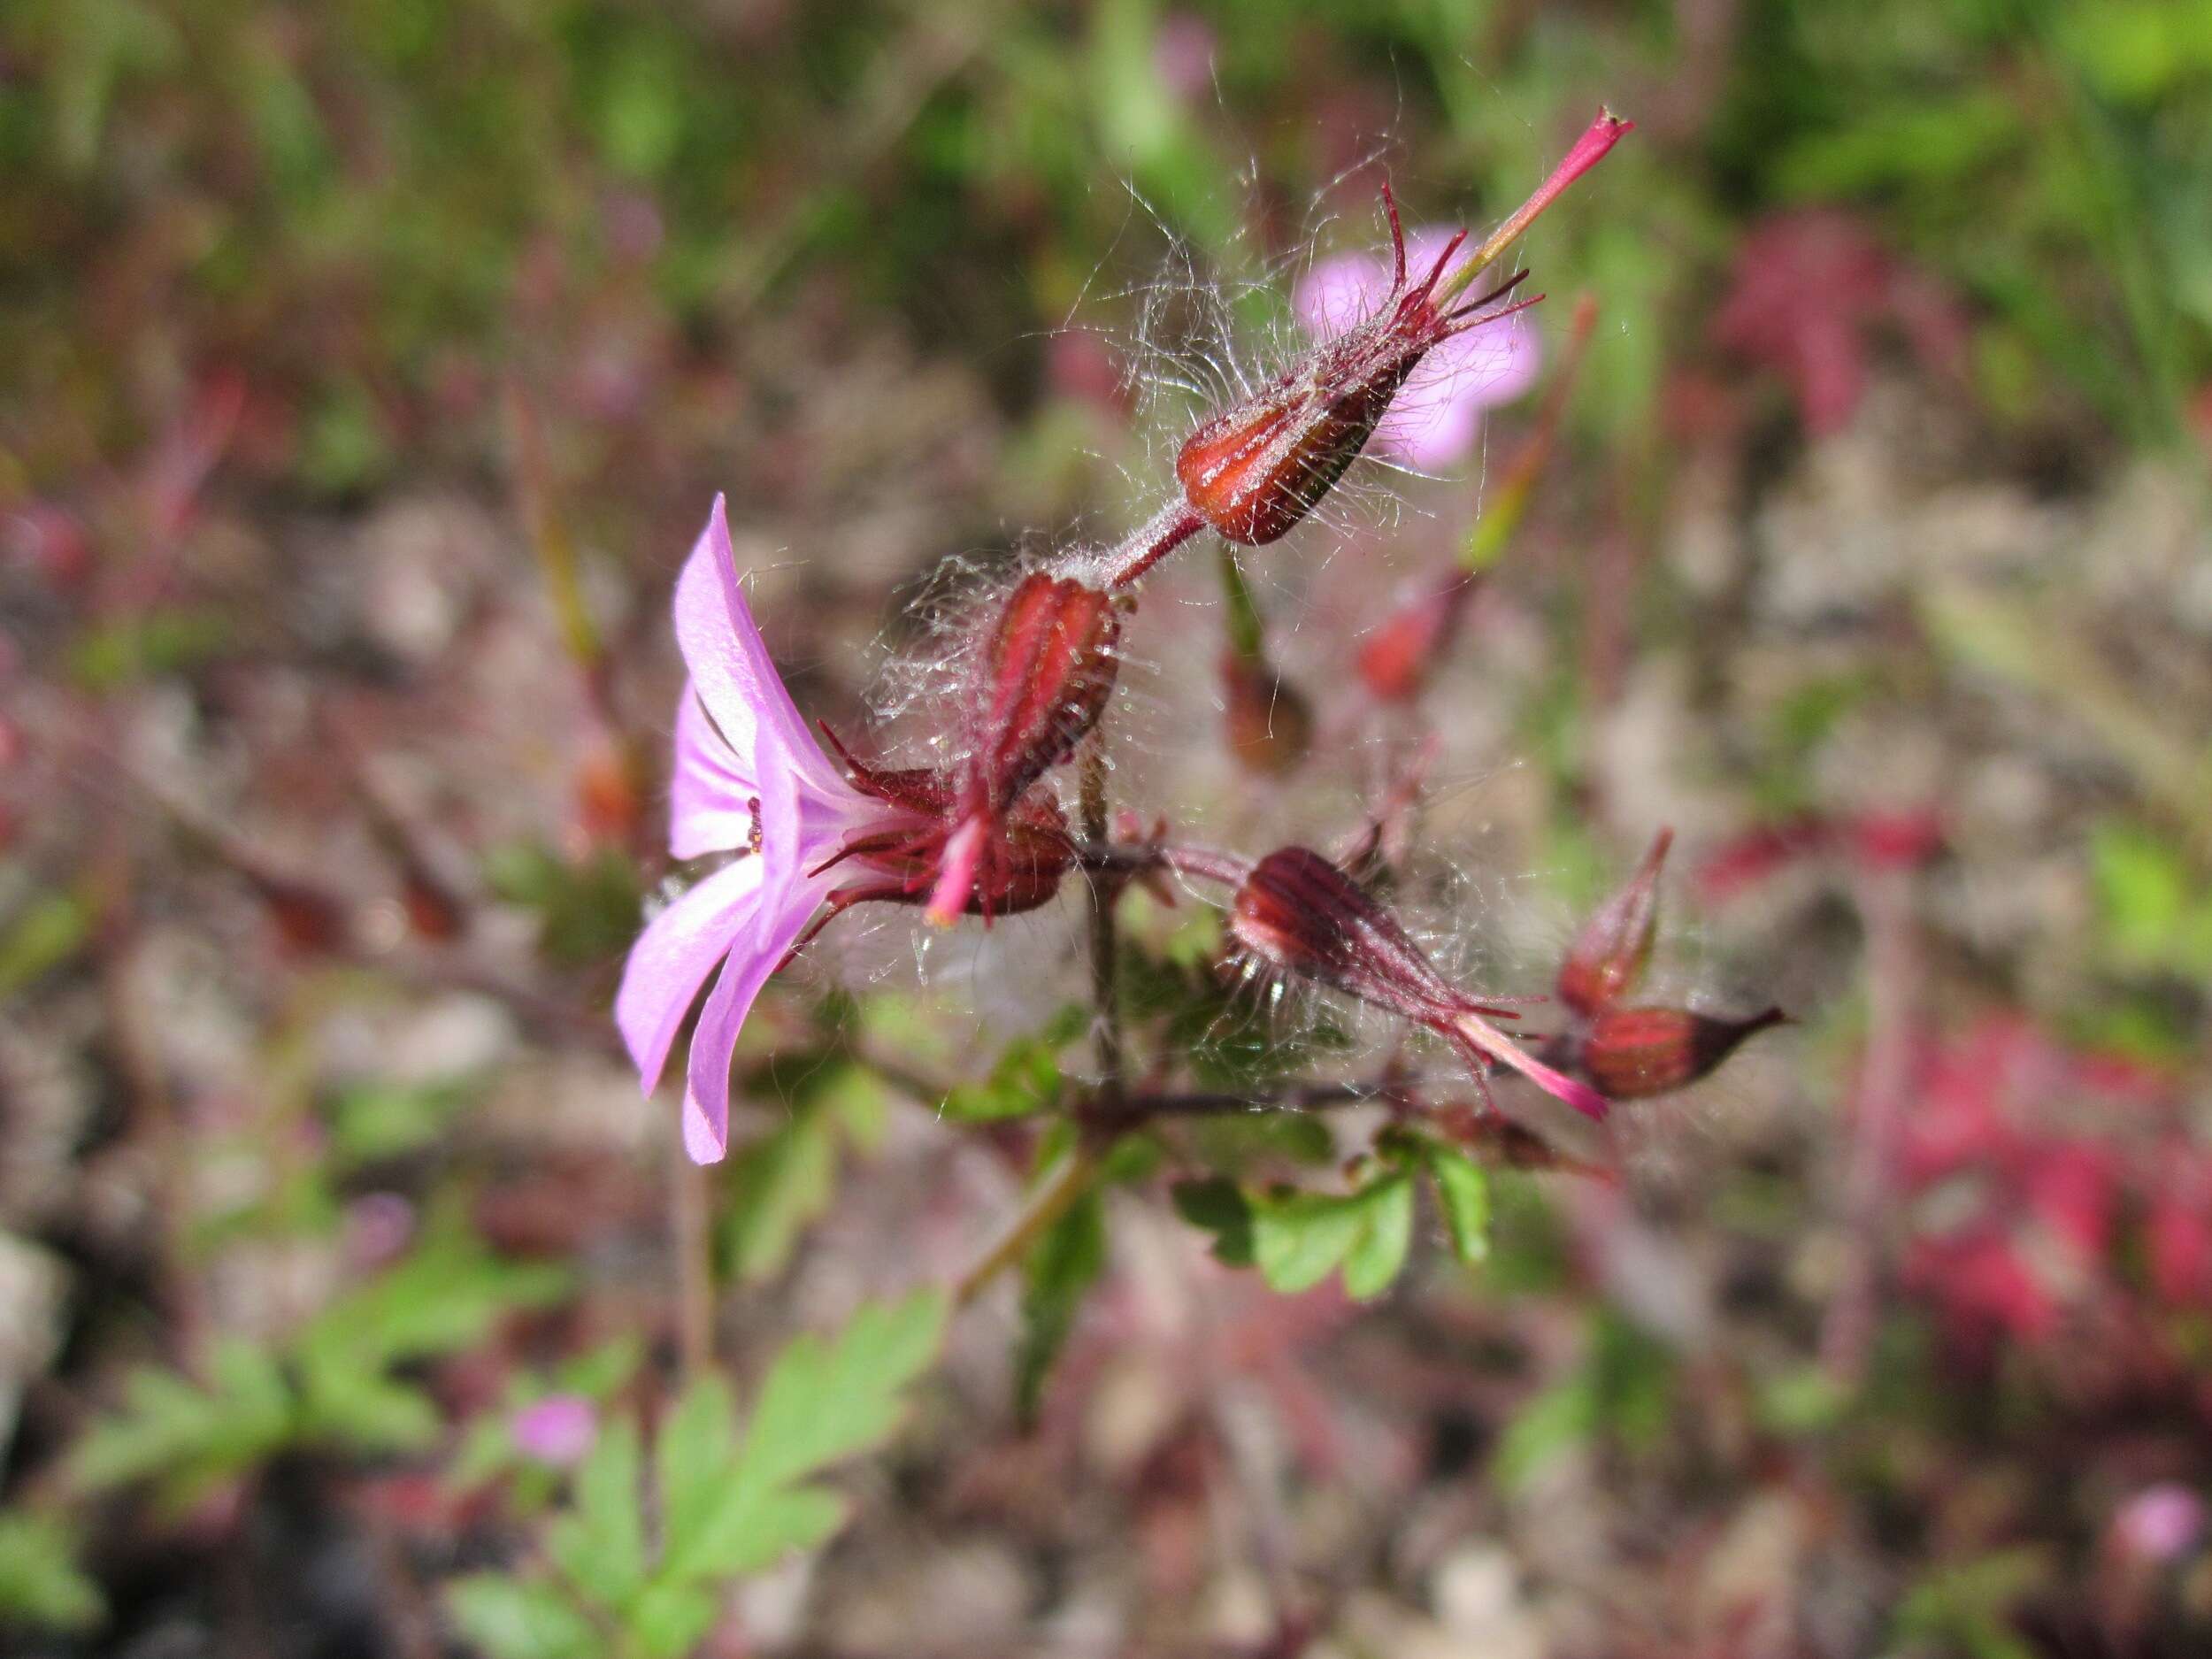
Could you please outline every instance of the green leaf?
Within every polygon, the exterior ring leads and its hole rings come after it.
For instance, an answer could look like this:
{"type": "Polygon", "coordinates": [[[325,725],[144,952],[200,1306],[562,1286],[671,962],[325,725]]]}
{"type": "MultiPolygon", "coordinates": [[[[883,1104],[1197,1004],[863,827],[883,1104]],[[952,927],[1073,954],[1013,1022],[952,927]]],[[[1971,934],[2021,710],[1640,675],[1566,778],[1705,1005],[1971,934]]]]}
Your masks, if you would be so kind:
{"type": "Polygon", "coordinates": [[[589,1619],[550,1584],[529,1583],[495,1574],[480,1574],[462,1578],[446,1586],[447,1608],[462,1634],[495,1659],[603,1659],[609,1644],[589,1619]]]}
{"type": "Polygon", "coordinates": [[[1015,1353],[1017,1410],[1023,1422],[1033,1422],[1049,1369],[1071,1333],[1083,1297],[1102,1273],[1107,1261],[1103,1202],[1094,1188],[1079,1200],[1040,1240],[1024,1263],[1025,1286],[1021,1307],[1023,1330],[1015,1353]]]}
{"type": "Polygon", "coordinates": [[[833,1193],[837,1164],[836,1133],[825,1115],[811,1110],[795,1118],[743,1149],[730,1162],[730,1194],[723,1244],[733,1274],[749,1283],[773,1278],[787,1264],[803,1228],[828,1210],[833,1193]]]}
{"type": "Polygon", "coordinates": [[[489,1252],[457,1222],[434,1225],[426,1241],[395,1267],[337,1299],[302,1332],[298,1345],[301,1362],[310,1373],[357,1368],[381,1370],[401,1362],[452,1353],[477,1343],[511,1310],[551,1302],[565,1291],[570,1276],[558,1267],[504,1262],[489,1252]]]}
{"type": "Polygon", "coordinates": [[[734,1275],[750,1283],[768,1279],[783,1271],[803,1228],[827,1210],[833,1194],[841,1148],[866,1151],[879,1141],[887,1105],[885,1086],[874,1074],[845,1056],[818,1053],[774,1060],[748,1079],[749,1093],[782,1100],[789,1115],[772,1132],[743,1148],[731,1162],[732,1189],[722,1233],[722,1245],[734,1275]]]}
{"type": "Polygon", "coordinates": [[[899,1393],[935,1359],[950,1309],[942,1293],[926,1290],[897,1303],[865,1307],[833,1340],[803,1335],[787,1346],[770,1371],[747,1430],[741,1468],[743,1482],[764,1489],[791,1482],[889,1437],[903,1407],[899,1393]]]}
{"type": "Polygon", "coordinates": [[[1457,1148],[1432,1141],[1423,1150],[1455,1256],[1463,1263],[1474,1264],[1488,1255],[1490,1209],[1487,1171],[1457,1148]]]}
{"type": "Polygon", "coordinates": [[[669,1583],[754,1570],[789,1550],[813,1547],[838,1526],[844,1510],[833,1493],[801,1484],[835,1462],[887,1440],[897,1425],[904,1387],[933,1361],[941,1342],[949,1307],[943,1294],[930,1290],[897,1303],[866,1308],[833,1340],[803,1335],[787,1347],[770,1371],[746,1430],[734,1478],[717,1484],[710,1502],[691,1496],[686,1499],[687,1526],[680,1537],[672,1532],[661,1578],[669,1583]]]}
{"type": "Polygon", "coordinates": [[[2127,823],[2107,823],[2093,832],[2090,847],[2091,871],[2108,949],[2120,964],[2212,978],[2212,899],[2202,898],[2182,853],[2157,835],[2127,823]]]}
{"type": "Polygon", "coordinates": [[[625,1333],[566,1362],[554,1372],[552,1392],[580,1394],[603,1402],[624,1386],[635,1373],[644,1358],[643,1344],[636,1335],[625,1333]]]}
{"type": "Polygon", "coordinates": [[[1212,1254],[1225,1264],[1238,1267],[1251,1267],[1255,1260],[1253,1206],[1240,1187],[1229,1178],[1218,1177],[1178,1183],[1171,1188],[1171,1198],[1178,1213],[1192,1225],[1215,1234],[1212,1254]]]}
{"type": "Polygon", "coordinates": [[[1088,1028],[1088,1016],[1079,1008],[1063,1009],[1040,1033],[1014,1041],[1001,1054],[985,1082],[958,1086],[949,1092],[941,1108],[944,1118],[957,1123],[983,1123],[1019,1118],[1051,1110],[1058,1104],[1064,1080],[1058,1057],[1061,1051],[1088,1028]]]}
{"type": "Polygon", "coordinates": [[[420,1389],[373,1371],[319,1365],[303,1373],[302,1428],[319,1439],[341,1440],[358,1450],[380,1453],[423,1449],[436,1441],[443,1423],[434,1402],[420,1389]]]}
{"type": "Polygon", "coordinates": [[[1367,1298],[1387,1287],[1403,1263],[1411,1236],[1412,1199],[1410,1177],[1397,1171],[1356,1193],[1344,1195],[1294,1193],[1258,1202],[1254,1210],[1254,1257],[1270,1287],[1288,1294],[1312,1287],[1341,1266],[1348,1294],[1367,1298]]]}
{"type": "Polygon", "coordinates": [[[713,1595],[694,1586],[658,1583],[647,1590],[632,1609],[626,1623],[639,1649],[649,1659],[683,1659],[697,1647],[715,1622],[720,1609],[713,1595]]]}
{"type": "Polygon", "coordinates": [[[702,1375],[688,1386],[660,1427],[656,1447],[656,1463],[662,1508],[665,1555],[673,1560],[693,1549],[723,1489],[733,1482],[735,1448],[735,1401],[727,1385],[718,1376],[702,1375]]]}
{"type": "Polygon", "coordinates": [[[638,1429],[634,1422],[625,1417],[603,1425],[576,1479],[574,1507],[554,1520],[548,1531],[548,1550],[562,1570],[589,1598],[612,1612],[625,1609],[644,1585],[647,1574],[645,1535],[641,1513],[641,1455],[638,1429]]]}
{"type": "Polygon", "coordinates": [[[1494,1478],[1509,1493],[1525,1488],[1537,1474],[1567,1451],[1589,1440],[1598,1430],[1599,1409],[1595,1392],[1586,1378],[1578,1376],[1540,1393],[1521,1408],[1502,1434],[1490,1468],[1494,1478]]]}
{"type": "Polygon", "coordinates": [[[2032,1659],[2035,1650],[2011,1628],[2012,1609],[2048,1578],[2052,1564],[2047,1550],[2024,1545],[1937,1570],[1909,1592],[1897,1608],[1894,1636],[1902,1642],[1946,1642],[1976,1659],[2032,1659]]]}
{"type": "Polygon", "coordinates": [[[124,1409],[96,1423],[79,1440],[69,1458],[70,1477],[81,1489],[92,1491],[146,1479],[163,1479],[173,1501],[184,1503],[212,1484],[252,1468],[284,1444],[293,1428],[292,1398],[274,1357],[246,1343],[231,1340],[216,1350],[211,1367],[211,1388],[204,1389],[173,1372],[148,1368],[134,1374],[126,1384],[124,1409]]]}
{"type": "Polygon", "coordinates": [[[1346,1291],[1356,1299],[1366,1299],[1380,1294],[1395,1280],[1407,1257],[1413,1230],[1414,1210],[1413,1182],[1409,1176],[1401,1176],[1381,1182],[1361,1195],[1364,1226],[1345,1258],[1343,1277],[1346,1291]]]}
{"type": "Polygon", "coordinates": [[[5,998],[29,986],[76,954],[89,938],[95,917],[91,906],[73,895],[50,893],[34,898],[0,930],[0,998],[5,998]]]}
{"type": "Polygon", "coordinates": [[[98,1586],[77,1567],[71,1534],[59,1522],[24,1510],[0,1511],[0,1627],[27,1624],[66,1632],[84,1631],[98,1625],[106,1617],[105,1602],[98,1586]]]}
{"type": "Polygon", "coordinates": [[[412,1087],[389,1084],[371,1084],[345,1092],[334,1104],[332,1145],[341,1166],[348,1168],[404,1155],[434,1143],[443,1133],[465,1095],[449,1083],[412,1087]]]}

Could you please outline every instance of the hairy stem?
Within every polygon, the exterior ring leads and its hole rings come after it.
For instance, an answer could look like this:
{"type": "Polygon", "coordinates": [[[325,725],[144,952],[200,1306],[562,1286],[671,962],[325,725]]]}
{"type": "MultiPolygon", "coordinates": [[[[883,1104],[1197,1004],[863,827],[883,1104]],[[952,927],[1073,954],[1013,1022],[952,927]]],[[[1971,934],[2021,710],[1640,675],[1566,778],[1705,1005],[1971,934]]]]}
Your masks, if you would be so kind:
{"type": "Polygon", "coordinates": [[[1179,495],[1102,559],[1107,588],[1125,588],[1137,581],[1161,560],[1204,527],[1204,519],[1179,495]]]}

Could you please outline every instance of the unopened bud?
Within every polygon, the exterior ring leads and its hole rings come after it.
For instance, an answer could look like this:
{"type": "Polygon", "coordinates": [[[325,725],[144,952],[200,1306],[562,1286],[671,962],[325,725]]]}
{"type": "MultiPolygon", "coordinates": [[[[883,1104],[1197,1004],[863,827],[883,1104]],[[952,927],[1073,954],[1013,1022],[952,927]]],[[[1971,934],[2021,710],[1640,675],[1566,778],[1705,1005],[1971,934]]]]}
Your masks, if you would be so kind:
{"type": "Polygon", "coordinates": [[[1671,841],[1671,829],[1662,829],[1632,878],[1588,919],[1571,946],[1559,972],[1555,987],[1563,1002],[1580,1015],[1594,1015],[1632,990],[1647,966],[1655,938],[1658,878],[1671,841]]]}
{"type": "Polygon", "coordinates": [[[1240,946],[1272,968],[1314,981],[1420,1024],[1454,1044],[1482,1079],[1492,1063],[1519,1071],[1547,1091],[1596,1119],[1606,1116],[1607,1102],[1590,1087],[1531,1057],[1489,1021],[1511,1013],[1469,996],[1445,980],[1394,916],[1329,860],[1309,849],[1291,846],[1261,859],[1240,887],[1232,909],[1230,932],[1240,946]]]}
{"type": "Polygon", "coordinates": [[[1737,1047],[1755,1033],[1786,1022],[1787,1017],[1776,1006],[1743,1020],[1719,1019],[1680,1010],[1655,1007],[1610,1007],[1599,1013],[1580,1045],[1578,1071],[1604,1094],[1616,1099],[1644,1098],[1680,1089],[1710,1074],[1737,1047]]]}
{"type": "Polygon", "coordinates": [[[1303,761],[1312,743],[1313,718],[1310,703],[1297,687],[1280,675],[1263,658],[1255,661],[1233,650],[1224,654],[1220,664],[1229,745],[1239,762],[1255,772],[1280,777],[1294,771],[1303,761]]]}

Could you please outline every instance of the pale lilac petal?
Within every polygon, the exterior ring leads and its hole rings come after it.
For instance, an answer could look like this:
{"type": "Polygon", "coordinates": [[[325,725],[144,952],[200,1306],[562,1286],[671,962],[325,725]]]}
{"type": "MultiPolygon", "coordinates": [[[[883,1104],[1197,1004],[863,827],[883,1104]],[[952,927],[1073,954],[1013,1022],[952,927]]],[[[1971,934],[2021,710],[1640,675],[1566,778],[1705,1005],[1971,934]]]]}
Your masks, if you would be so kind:
{"type": "Polygon", "coordinates": [[[724,497],[718,494],[707,524],[679,577],[674,603],[674,624],[680,649],[703,704],[732,749],[739,768],[750,767],[757,777],[764,764],[756,752],[762,730],[772,731],[784,748],[787,764],[804,770],[811,785],[832,791],[843,782],[820,750],[782,683],[744,598],[729,537],[724,497]]]}
{"type": "Polygon", "coordinates": [[[780,904],[764,906],[747,937],[736,942],[699,1017],[690,1050],[681,1126],[686,1152],[697,1164],[717,1163],[726,1154],[731,1063],[739,1031],[763,985],[786,956],[831,885],[827,879],[801,883],[782,895],[780,904]]]}
{"type": "Polygon", "coordinates": [[[632,948],[615,1000],[615,1018],[647,1094],[656,1087],[673,1040],[702,985],[759,909],[765,861],[749,855],[699,883],[653,919],[632,948]]]}
{"type": "Polygon", "coordinates": [[[1417,470],[1433,472],[1449,467],[1472,452],[1479,434],[1483,418],[1482,406],[1472,398],[1455,395],[1453,388],[1421,371],[1409,380],[1377,428],[1370,446],[1379,457],[1397,460],[1417,470]]]}
{"type": "Polygon", "coordinates": [[[710,852],[736,850],[749,844],[753,826],[752,801],[759,792],[751,773],[707,715],[694,687],[687,682],[676,715],[670,816],[670,850],[679,859],[691,859],[710,852]]]}
{"type": "Polygon", "coordinates": [[[1532,389],[1541,368],[1543,355],[1540,335],[1526,313],[1517,313],[1457,335],[1435,349],[1420,370],[1451,379],[1454,391],[1480,406],[1495,407],[1517,400],[1532,389]]]}
{"type": "Polygon", "coordinates": [[[1363,253],[1334,256],[1317,262],[1298,283],[1294,294],[1294,308],[1302,326],[1316,337],[1327,338],[1346,332],[1371,316],[1391,285],[1392,271],[1389,263],[1363,253]]]}

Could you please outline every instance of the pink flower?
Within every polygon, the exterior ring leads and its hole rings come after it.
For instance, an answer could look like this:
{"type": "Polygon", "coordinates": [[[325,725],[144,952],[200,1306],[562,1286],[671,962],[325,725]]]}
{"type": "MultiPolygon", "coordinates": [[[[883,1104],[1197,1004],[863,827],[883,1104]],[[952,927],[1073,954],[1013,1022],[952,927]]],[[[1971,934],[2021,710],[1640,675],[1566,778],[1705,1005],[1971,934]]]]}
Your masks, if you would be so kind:
{"type": "Polygon", "coordinates": [[[2123,1550],[2145,1560],[2163,1565],[2184,1556],[2197,1542],[2204,1529],[2206,1516],[2204,1502],[2187,1487],[2170,1482],[2153,1486],[2136,1494],[2119,1508],[2112,1520],[2112,1537],[2123,1550]]]}
{"type": "Polygon", "coordinates": [[[556,1468],[572,1467],[588,1453],[596,1437],[596,1409],[590,1399],[572,1393],[548,1396],[518,1410],[511,1420],[510,1431],[518,1450],[536,1462],[556,1468]]]}
{"type": "MultiPolygon", "coordinates": [[[[1542,360],[1539,336],[1525,318],[1516,314],[1487,326],[1455,334],[1432,349],[1411,374],[1373,433],[1372,451],[1419,468],[1435,470],[1449,466],[1472,452],[1485,409],[1517,400],[1532,388],[1542,360]]],[[[1393,293],[1394,261],[1381,253],[1349,253],[1321,260],[1299,281],[1293,301],[1301,322],[1317,337],[1333,340],[1377,315],[1393,293]]],[[[1431,227],[1410,231],[1406,237],[1405,264],[1408,270],[1426,271],[1458,233],[1448,227],[1431,227]]]]}
{"type": "Polygon", "coordinates": [[[703,1008],[690,1050],[682,1122],[686,1149],[697,1163],[717,1162],[726,1151],[730,1063],[738,1031],[766,978],[780,964],[839,879],[827,868],[857,831],[879,829],[899,811],[850,784],[819,749],[781,682],[746,603],[733,560],[723,501],[719,495],[678,581],[674,603],[675,633],[690,676],[677,711],[669,846],[679,859],[729,852],[737,856],[655,917],[630,952],[615,1002],[616,1020],[648,1094],[656,1087],[687,1011],[718,964],[722,970],[703,1008]]]}

